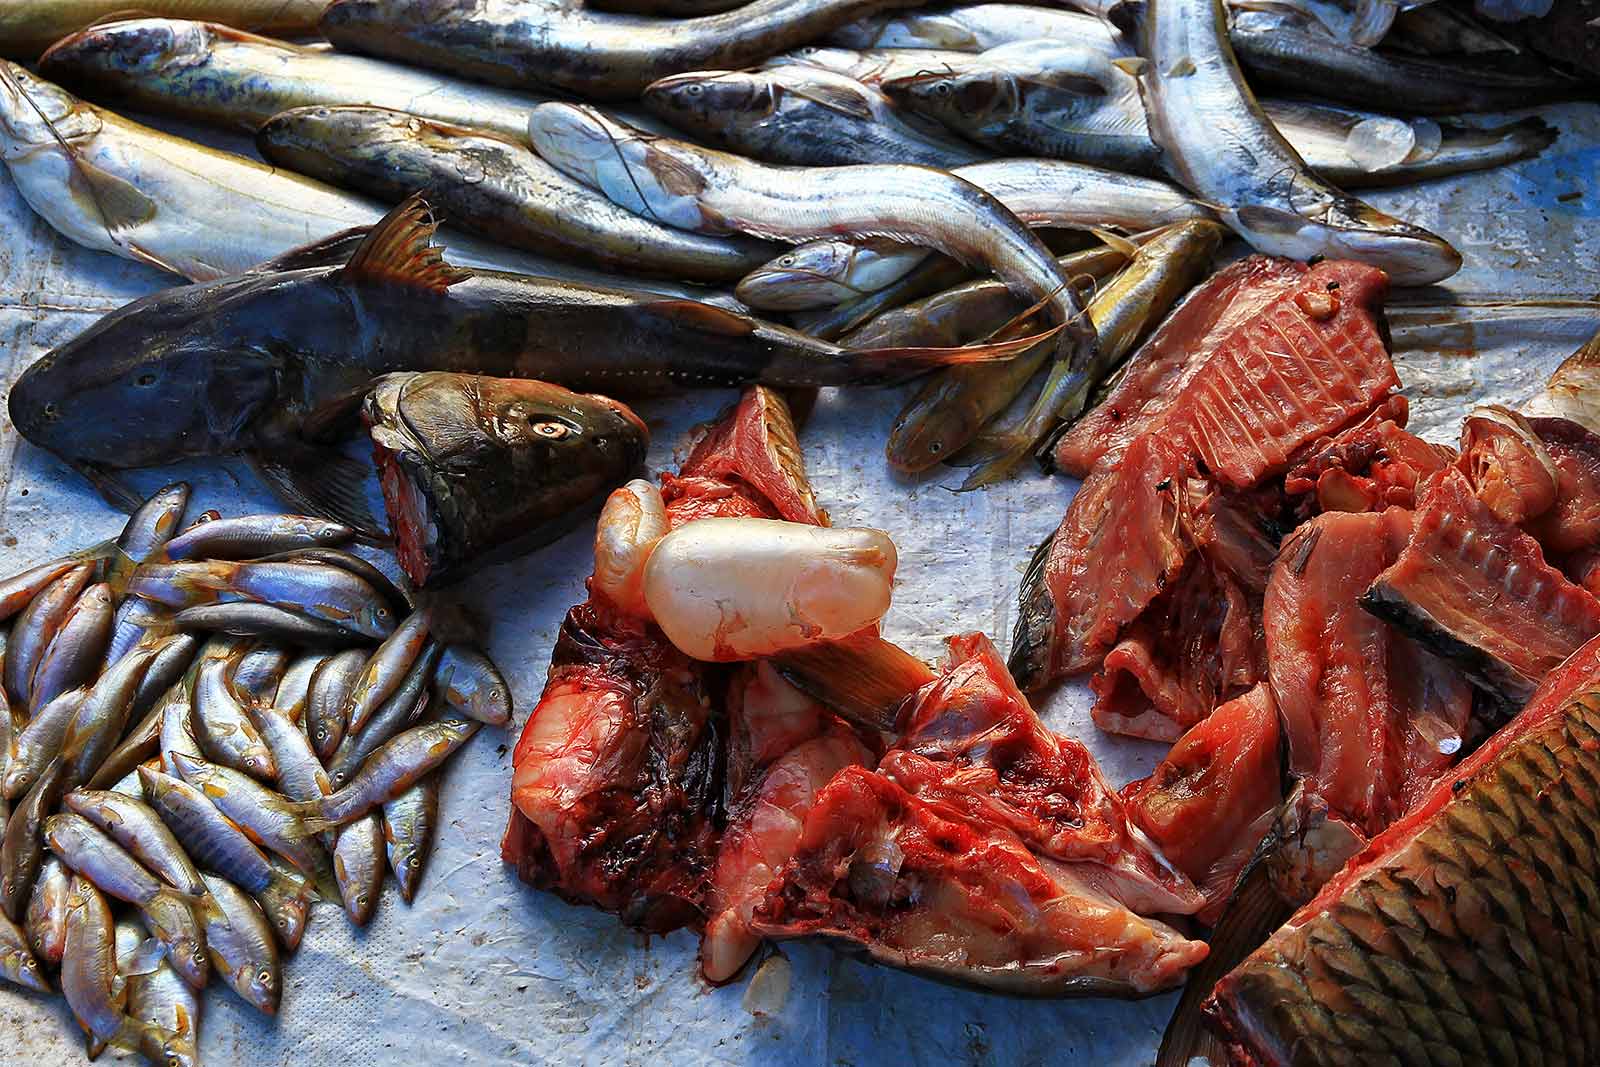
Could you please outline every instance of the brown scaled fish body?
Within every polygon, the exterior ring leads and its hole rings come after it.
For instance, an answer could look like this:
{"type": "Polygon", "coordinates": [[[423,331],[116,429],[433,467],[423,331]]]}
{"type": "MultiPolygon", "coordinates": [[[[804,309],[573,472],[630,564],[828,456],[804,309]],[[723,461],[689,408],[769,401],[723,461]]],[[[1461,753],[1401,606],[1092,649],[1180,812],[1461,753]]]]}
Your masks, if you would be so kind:
{"type": "Polygon", "coordinates": [[[626,406],[601,396],[578,393],[544,382],[433,372],[388,374],[376,382],[363,407],[401,565],[417,587],[458,578],[472,568],[552,541],[642,464],[649,439],[647,428],[626,406]]]}
{"type": "Polygon", "coordinates": [[[1234,1062],[1266,1067],[1351,1064],[1591,1064],[1600,1058],[1599,910],[1592,891],[1600,872],[1600,852],[1594,848],[1594,790],[1600,775],[1600,640],[1593,640],[1550,674],[1520,715],[1432,789],[1410,813],[1379,836],[1265,944],[1217,985],[1208,1007],[1218,1020],[1234,1062]]]}

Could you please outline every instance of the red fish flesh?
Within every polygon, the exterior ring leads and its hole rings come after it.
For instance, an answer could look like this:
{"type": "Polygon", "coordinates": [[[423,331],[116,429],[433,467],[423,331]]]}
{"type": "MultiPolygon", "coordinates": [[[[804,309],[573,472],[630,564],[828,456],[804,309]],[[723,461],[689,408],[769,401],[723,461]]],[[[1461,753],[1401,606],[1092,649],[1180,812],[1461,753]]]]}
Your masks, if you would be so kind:
{"type": "Polygon", "coordinates": [[[1537,541],[1498,516],[1474,494],[1465,476],[1451,469],[1433,477],[1425,487],[1415,526],[1398,559],[1374,579],[1363,605],[1456,663],[1478,684],[1510,706],[1520,706],[1547,673],[1600,630],[1600,601],[1547,563],[1537,541]]]}
{"type": "Polygon", "coordinates": [[[1351,512],[1380,511],[1387,507],[1415,508],[1418,482],[1456,461],[1454,451],[1425,441],[1404,430],[1408,409],[1404,396],[1390,396],[1360,422],[1303,450],[1285,476],[1284,491],[1291,497],[1309,498],[1300,505],[1304,518],[1319,512],[1340,511],[1351,512]]]}
{"type": "Polygon", "coordinates": [[[1600,547],[1600,437],[1577,423],[1561,418],[1532,418],[1530,422],[1557,470],[1557,492],[1552,506],[1525,527],[1550,553],[1575,553],[1600,547]]]}

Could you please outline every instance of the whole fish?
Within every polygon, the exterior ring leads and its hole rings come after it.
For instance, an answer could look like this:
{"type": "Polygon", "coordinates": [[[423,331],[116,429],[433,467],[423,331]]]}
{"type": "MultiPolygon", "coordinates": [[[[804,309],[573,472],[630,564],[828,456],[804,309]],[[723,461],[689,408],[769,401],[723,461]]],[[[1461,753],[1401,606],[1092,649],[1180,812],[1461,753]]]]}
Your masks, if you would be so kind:
{"type": "Polygon", "coordinates": [[[66,789],[67,766],[63,760],[56,759],[34,783],[12,812],[4,828],[4,836],[0,843],[0,907],[12,921],[22,921],[46,855],[43,831],[45,821],[58,806],[66,789]]]}
{"type": "Polygon", "coordinates": [[[76,566],[79,562],[69,557],[36,566],[12,576],[0,583],[0,621],[9,620],[20,611],[31,605],[40,592],[76,566]]]}
{"type": "Polygon", "coordinates": [[[27,907],[24,925],[29,944],[38,960],[54,967],[60,964],[64,948],[67,910],[69,900],[71,873],[51,854],[47,854],[37,878],[27,907]]]}
{"type": "Polygon", "coordinates": [[[461,644],[445,645],[435,669],[433,683],[435,692],[444,705],[455,713],[494,726],[508,726],[512,717],[512,699],[509,685],[489,657],[477,647],[461,644]]]}
{"type": "Polygon", "coordinates": [[[754,71],[698,71],[675,75],[650,84],[642,99],[649,111],[704,143],[769,163],[818,166],[870,163],[912,163],[948,169],[984,158],[986,153],[900,111],[887,96],[849,76],[812,65],[792,64],[754,71]]]}
{"type": "Polygon", "coordinates": [[[456,225],[501,243],[623,272],[707,282],[732,281],[774,253],[771,244],[739,236],[713,237],[693,234],[639,217],[550,166],[524,146],[495,135],[376,107],[320,106],[292,109],[269,118],[256,133],[256,145],[267,159],[308,176],[394,203],[419,189],[427,190],[430,203],[456,225]]]}
{"type": "Polygon", "coordinates": [[[140,800],[112,792],[80,789],[70,792],[64,799],[66,809],[82,816],[128,851],[137,860],[175,889],[191,896],[203,895],[205,888],[192,861],[155,810],[140,800]]]}
{"type": "Polygon", "coordinates": [[[160,942],[147,938],[145,928],[135,920],[129,919],[116,923],[115,936],[119,974],[127,989],[127,1013],[140,1027],[139,1051],[152,1063],[168,1067],[198,1067],[198,1032],[200,998],[163,956],[160,942]]]}
{"type": "MultiPolygon", "coordinates": [[[[131,515],[117,539],[115,549],[107,567],[106,577],[119,592],[132,568],[157,553],[178,530],[188,503],[190,488],[187,483],[177,482],[164,487],[151,496],[131,515]]],[[[108,664],[116,658],[108,649],[108,664]]]]}
{"type": "Polygon", "coordinates": [[[9,757],[0,790],[8,800],[15,801],[26,793],[61,751],[67,733],[88,695],[88,689],[77,689],[63,694],[39,711],[20,731],[16,731],[11,739],[9,757]]]}
{"type": "Polygon", "coordinates": [[[342,549],[321,547],[305,547],[291,549],[261,557],[263,562],[278,562],[304,560],[340,567],[362,578],[383,596],[396,617],[403,617],[411,611],[411,599],[384,572],[360,556],[342,549]]]}
{"type": "Polygon", "coordinates": [[[1442,1063],[1576,1064],[1594,1062],[1600,1051],[1593,986],[1580,979],[1600,964],[1587,888],[1600,873],[1600,855],[1586,845],[1592,824],[1592,784],[1600,773],[1600,642],[1590,641],[1548,676],[1518,716],[1421,796],[1408,813],[1375,838],[1260,948],[1216,985],[1208,1004],[1235,1061],[1277,1067],[1293,1064],[1442,1063]]]}
{"type": "Polygon", "coordinates": [[[303,880],[295,867],[269,854],[268,859],[277,876],[253,896],[267,919],[280,945],[288,952],[296,952],[301,942],[308,922],[312,904],[321,898],[312,882],[303,880]]]}
{"type": "Polygon", "coordinates": [[[381,703],[377,705],[361,726],[349,725],[343,742],[328,763],[328,774],[336,790],[351,781],[374,752],[403,729],[415,723],[425,709],[430,696],[429,685],[439,653],[437,643],[430,643],[410,666],[399,683],[381,703]]]}
{"type": "MultiPolygon", "coordinates": [[[[797,385],[885,382],[943,363],[1006,358],[1026,342],[937,351],[854,352],[706,304],[449,267],[429,243],[433,229],[422,203],[413,197],[370,232],[349,263],[341,267],[262,272],[152,294],[111,315],[31,366],[13,385],[8,399],[12,420],[23,435],[104,483],[107,471],[242,450],[279,472],[273,481],[311,499],[348,488],[316,438],[354,409],[373,378],[388,371],[433,369],[559,380],[571,386],[724,385],[759,380],[797,385]]],[[[173,540],[167,554],[176,556],[191,538],[208,538],[208,523],[173,540]]]]}
{"type": "Polygon", "coordinates": [[[71,878],[60,979],[61,990],[74,1017],[84,1031],[93,1052],[114,1041],[126,1041],[124,1034],[126,991],[117,980],[113,919],[109,903],[88,879],[75,875],[71,878]]]}
{"type": "Polygon", "coordinates": [[[861,17],[914,4],[920,0],[752,0],[733,11],[689,19],[664,21],[645,17],[595,12],[565,4],[493,4],[478,0],[341,0],[329,6],[321,21],[321,32],[340,49],[381,55],[502,85],[558,87],[591,99],[630,98],[661,77],[687,70],[741,68],[788,48],[805,43],[861,17]]]}
{"type": "MultiPolygon", "coordinates": [[[[958,168],[954,173],[985,190],[1028,226],[1054,228],[1111,228],[1136,233],[1156,229],[1188,219],[1214,217],[1211,211],[1168,182],[1061,160],[1001,159],[958,168]]],[[[826,239],[802,245],[744,277],[736,291],[753,306],[791,310],[834,304],[857,295],[881,290],[928,260],[928,250],[897,242],[826,239]]]]}
{"type": "Polygon", "coordinates": [[[1458,56],[1441,59],[1405,55],[1338,40],[1300,12],[1250,4],[1231,11],[1229,33],[1233,48],[1255,81],[1297,93],[1308,93],[1363,107],[1382,108],[1398,107],[1413,114],[1451,114],[1463,112],[1506,110],[1554,100],[1582,98],[1588,91],[1580,81],[1545,68],[1481,61],[1458,56]]]}
{"type": "Polygon", "coordinates": [[[347,543],[354,537],[355,531],[340,524],[316,517],[274,514],[221,518],[192,527],[170,541],[166,549],[168,558],[175,561],[203,557],[217,559],[248,559],[300,548],[333,547],[347,543]]]}
{"type": "Polygon", "coordinates": [[[890,13],[864,18],[832,32],[827,38],[832,44],[851,49],[943,49],[967,52],[980,52],[1013,42],[1039,40],[1074,41],[1124,55],[1133,55],[1133,43],[1109,21],[1088,12],[1013,3],[982,3],[890,13]]]}
{"type": "Polygon", "coordinates": [[[386,854],[382,819],[379,812],[372,812],[338,829],[334,857],[334,868],[345,912],[353,924],[363,927],[371,919],[379,900],[386,863],[386,854]]]}
{"type": "Polygon", "coordinates": [[[139,773],[146,797],[202,871],[214,871],[249,893],[261,893],[275,883],[287,883],[297,890],[304,889],[305,879],[275,868],[268,858],[237,825],[223,815],[202,791],[179,779],[141,765],[139,773]]]}
{"type": "Polygon", "coordinates": [[[543,104],[530,116],[530,137],[540,154],[571,175],[598,188],[618,202],[673,225],[705,232],[741,231],[795,243],[829,235],[886,236],[927,245],[964,262],[986,266],[1028,300],[1045,302],[1062,331],[1059,351],[1081,363],[1091,357],[1095,346],[1094,332],[1081,321],[1081,307],[1046,246],[992,196],[970,182],[945,172],[891,164],[828,168],[825,181],[814,180],[807,170],[771,167],[683,142],[643,134],[580,105],[543,104]]]}
{"type": "Polygon", "coordinates": [[[376,381],[363,406],[398,560],[415,588],[445,583],[490,563],[514,557],[550,542],[585,517],[605,494],[631,476],[643,463],[650,438],[646,426],[627,406],[595,394],[581,394],[550,383],[439,372],[387,374],[376,381]]]}
{"type": "Polygon", "coordinates": [[[184,609],[174,616],[174,626],[187,630],[278,640],[291,643],[334,645],[371,640],[353,628],[307,615],[296,611],[254,601],[241,600],[229,603],[207,604],[184,609]]]}
{"type": "MultiPolygon", "coordinates": [[[[171,623],[164,623],[162,628],[147,630],[133,651],[150,650],[154,655],[135,695],[132,711],[136,716],[152,708],[174,683],[183,677],[202,644],[200,638],[192,634],[169,632],[165,627],[171,623]]],[[[131,732],[124,742],[133,738],[131,732]]]]}
{"type": "MultiPolygon", "coordinates": [[[[886,444],[886,456],[893,469],[914,474],[952,457],[1020,395],[1029,379],[1043,365],[1045,353],[1034,351],[982,376],[941,372],[929,376],[897,416],[886,444]]],[[[983,336],[1001,327],[1025,308],[1003,287],[991,281],[978,280],[883,313],[850,335],[863,341],[875,337],[936,337],[983,336]]],[[[1127,253],[1104,246],[1060,258],[1075,277],[1100,281],[1128,262],[1127,253]]]]}
{"type": "Polygon", "coordinates": [[[1450,276],[1461,266],[1461,255],[1441,238],[1384,214],[1317,178],[1266,118],[1243,79],[1226,36],[1221,0],[1151,0],[1142,23],[1142,54],[1146,60],[1139,78],[1153,139],[1167,152],[1167,165],[1196,195],[1215,205],[1226,223],[1259,251],[1303,260],[1318,256],[1367,262],[1384,269],[1398,285],[1425,285],[1450,276]]]}
{"type": "Polygon", "coordinates": [[[428,855],[431,851],[438,817],[440,774],[430,774],[402,793],[382,806],[382,830],[389,867],[394,872],[402,897],[408,904],[414,899],[428,855]]]}
{"type": "MultiPolygon", "coordinates": [[[[269,645],[261,645],[243,653],[233,668],[228,682],[236,696],[244,703],[270,701],[290,661],[290,654],[285,648],[269,645]]],[[[253,583],[257,591],[264,586],[269,589],[298,583],[298,576],[275,576],[257,580],[253,583]]],[[[311,613],[307,606],[294,604],[285,606],[311,613]]],[[[246,582],[237,583],[243,592],[246,582]]]]}
{"type": "Polygon", "coordinates": [[[280,792],[290,800],[309,801],[332,792],[332,785],[309,740],[296,723],[274,706],[254,705],[247,708],[247,713],[271,752],[278,768],[277,785],[280,792]]]}
{"type": "MultiPolygon", "coordinates": [[[[129,592],[180,610],[200,604],[251,602],[267,604],[341,626],[373,640],[380,640],[394,629],[389,602],[360,577],[342,568],[313,562],[238,562],[207,560],[141,565],[129,579],[129,592]]],[[[258,697],[274,690],[289,661],[288,652],[274,648],[257,650],[244,658],[236,685],[258,697]],[[261,663],[258,671],[249,669],[257,657],[270,655],[270,664],[261,663]]]]}
{"type": "Polygon", "coordinates": [[[32,682],[39,663],[53,638],[92,576],[93,567],[80,563],[50,583],[21,611],[12,626],[3,666],[3,680],[8,697],[15,703],[37,714],[39,709],[31,699],[32,682]]]}
{"type": "Polygon", "coordinates": [[[396,735],[376,750],[347,784],[312,805],[319,815],[304,820],[307,832],[318,833],[345,825],[393,800],[439,766],[476,733],[481,724],[471,720],[452,720],[424,724],[396,735]]]}
{"type": "Polygon", "coordinates": [[[50,992],[50,986],[28,942],[25,931],[10,919],[0,915],[0,977],[14,984],[40,992],[50,992]]]}
{"type": "Polygon", "coordinates": [[[30,686],[29,701],[31,708],[40,708],[61,693],[89,682],[99,673],[106,648],[110,638],[114,613],[112,588],[104,582],[87,587],[67,612],[41,655],[30,686]]]}
{"type": "MultiPolygon", "coordinates": [[[[346,235],[320,248],[316,262],[336,262],[351,250],[355,239],[348,230],[375,224],[383,217],[386,206],[259,162],[150,129],[86,103],[18,66],[0,60],[0,154],[26,202],[60,233],[79,244],[159,267],[194,281],[208,281],[240,273],[333,235],[346,235]]],[[[453,234],[445,238],[455,258],[465,264],[600,285],[627,284],[683,298],[690,298],[693,287],[646,281],[623,283],[619,277],[453,234]]]]}
{"type": "MultiPolygon", "coordinates": [[[[211,759],[261,779],[270,781],[276,778],[277,768],[270,751],[245,713],[244,707],[228,680],[235,664],[227,660],[212,660],[201,664],[195,679],[193,710],[196,734],[203,754],[211,759]]],[[[171,753],[171,758],[197,755],[188,753],[171,753]]]]}
{"type": "Polygon", "coordinates": [[[546,98],[469,82],[399,64],[259,36],[213,22],[158,18],[134,18],[90,27],[54,43],[39,61],[43,75],[94,98],[240,129],[251,134],[275,114],[294,108],[318,105],[367,105],[411,113],[426,119],[478,129],[518,141],[524,139],[527,113],[546,98]]]}
{"type": "Polygon", "coordinates": [[[123,737],[132,718],[134,701],[143,677],[164,646],[178,638],[174,635],[161,638],[157,644],[135,649],[99,677],[79,705],[62,741],[61,751],[68,764],[68,780],[75,786],[88,782],[94,776],[123,737]]]}
{"type": "MultiPolygon", "coordinates": [[[[132,9],[120,0],[14,0],[0,9],[0,55],[26,61],[35,60],[43,49],[64,36],[107,17],[126,14],[132,9]]],[[[182,17],[197,13],[238,28],[289,33],[313,32],[324,4],[318,0],[142,0],[136,9],[143,13],[182,17]]]]}
{"type": "MultiPolygon", "coordinates": [[[[149,709],[106,757],[99,769],[83,784],[91,789],[107,789],[133,773],[138,765],[160,755],[161,737],[168,700],[178,700],[187,708],[189,700],[184,678],[199,642],[193,635],[182,635],[183,646],[176,643],[167,647],[184,649],[187,659],[167,686],[151,703],[149,709]]],[[[135,709],[139,704],[151,674],[163,667],[164,649],[152,663],[140,685],[140,692],[135,698],[135,709]]]]}
{"type": "Polygon", "coordinates": [[[432,614],[426,610],[413,613],[375,650],[358,677],[346,701],[342,715],[347,729],[353,732],[363,728],[377,709],[407,681],[419,658],[428,646],[432,622],[432,614]]]}
{"type": "Polygon", "coordinates": [[[264,1014],[276,1015],[281,997],[281,969],[280,958],[272,929],[257,902],[227,880],[211,875],[204,875],[210,893],[201,906],[212,964],[223,979],[245,1002],[264,1014]]]}
{"type": "Polygon", "coordinates": [[[1052,366],[1041,393],[1019,424],[995,435],[991,443],[994,454],[973,471],[962,485],[967,490],[1006,477],[1063,420],[1073,420],[1086,408],[1093,389],[1132,351],[1136,342],[1167,315],[1178,299],[1209,272],[1213,257],[1226,233],[1216,222],[1195,220],[1171,227],[1141,246],[1127,269],[1097,291],[1088,308],[1088,316],[1101,337],[1100,359],[1085,367],[1052,366]]]}
{"type": "Polygon", "coordinates": [[[653,15],[681,17],[712,14],[730,10],[741,6],[748,0],[599,0],[588,5],[598,10],[614,11],[653,15]]]}
{"type": "Polygon", "coordinates": [[[330,760],[343,740],[346,730],[345,706],[367,664],[368,653],[360,649],[345,649],[324,663],[312,680],[303,721],[307,735],[318,757],[324,761],[330,760]]]}

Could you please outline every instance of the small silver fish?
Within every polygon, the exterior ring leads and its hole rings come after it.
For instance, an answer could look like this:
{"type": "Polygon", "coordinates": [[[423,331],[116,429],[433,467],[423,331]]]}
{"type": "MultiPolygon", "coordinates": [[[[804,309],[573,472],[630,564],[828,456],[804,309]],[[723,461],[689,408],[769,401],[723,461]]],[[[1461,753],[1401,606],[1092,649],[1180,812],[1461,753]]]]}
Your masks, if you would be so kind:
{"type": "Polygon", "coordinates": [[[65,943],[66,921],[70,890],[71,872],[52,854],[47,854],[36,881],[29,901],[24,924],[29,944],[40,962],[53,966],[60,965],[65,943]]]}
{"type": "Polygon", "coordinates": [[[71,568],[44,588],[20,613],[12,626],[3,672],[4,685],[10,698],[23,707],[36,709],[30,694],[34,673],[51,640],[92,576],[93,566],[80,564],[71,568]]]}
{"type": "Polygon", "coordinates": [[[402,793],[382,806],[383,834],[389,865],[394,872],[403,898],[408,904],[414,899],[428,855],[431,851],[437,823],[440,785],[440,774],[430,774],[402,793]]]}
{"type": "Polygon", "coordinates": [[[481,724],[471,720],[451,720],[425,724],[398,734],[375,751],[347,785],[315,804],[319,817],[304,820],[306,830],[315,833],[348,824],[398,796],[446,760],[477,732],[481,724]]]}
{"type": "Polygon", "coordinates": [[[347,649],[336,654],[321,666],[312,680],[303,721],[306,732],[320,760],[327,761],[332,758],[343,740],[346,730],[344,708],[367,664],[368,654],[360,649],[347,649]]]}
{"type": "Polygon", "coordinates": [[[365,725],[371,716],[395,691],[405,679],[427,642],[431,626],[431,618],[426,611],[419,611],[407,618],[375,651],[357,681],[345,705],[344,716],[347,732],[357,732],[365,725]]]}
{"type": "Polygon", "coordinates": [[[0,977],[14,984],[40,992],[50,992],[50,987],[38,961],[29,945],[25,931],[8,918],[0,915],[0,977]]]}
{"type": "Polygon", "coordinates": [[[206,890],[192,861],[155,810],[141,800],[108,791],[78,789],[66,795],[64,802],[67,809],[82,816],[109,836],[169,885],[190,896],[200,896],[206,890]]]}
{"type": "Polygon", "coordinates": [[[67,613],[41,655],[31,682],[29,698],[29,709],[41,708],[60,693],[92,681],[99,672],[106,647],[110,639],[114,613],[112,588],[106,583],[97,583],[85,589],[67,613]]]}
{"type": "Polygon", "coordinates": [[[427,649],[412,665],[399,686],[359,730],[351,729],[328,764],[329,777],[336,789],[348,783],[378,747],[420,718],[431,695],[427,685],[438,650],[437,644],[430,644],[427,649]]]}
{"type": "Polygon", "coordinates": [[[270,751],[249,719],[228,680],[237,660],[213,660],[202,664],[196,677],[193,708],[194,729],[202,750],[199,755],[267,781],[275,779],[277,770],[270,751]]]}
{"type": "Polygon", "coordinates": [[[458,643],[445,646],[434,672],[434,689],[446,707],[463,716],[494,726],[507,726],[512,720],[512,703],[509,685],[489,657],[480,648],[458,643]]]}
{"type": "Polygon", "coordinates": [[[216,971],[245,1002],[267,1015],[276,1015],[281,995],[281,974],[280,959],[273,932],[259,905],[232,883],[220,877],[208,874],[203,876],[211,893],[202,904],[209,951],[216,971]]]}
{"type": "Polygon", "coordinates": [[[15,801],[27,791],[53,759],[60,754],[66,734],[88,694],[87,689],[76,689],[62,694],[42,709],[11,739],[9,757],[0,791],[10,800],[15,801]]]}
{"type": "Polygon", "coordinates": [[[371,919],[379,900],[386,862],[384,836],[381,816],[376,812],[372,812],[339,829],[334,854],[335,872],[344,908],[350,921],[357,926],[364,926],[371,919]]]}

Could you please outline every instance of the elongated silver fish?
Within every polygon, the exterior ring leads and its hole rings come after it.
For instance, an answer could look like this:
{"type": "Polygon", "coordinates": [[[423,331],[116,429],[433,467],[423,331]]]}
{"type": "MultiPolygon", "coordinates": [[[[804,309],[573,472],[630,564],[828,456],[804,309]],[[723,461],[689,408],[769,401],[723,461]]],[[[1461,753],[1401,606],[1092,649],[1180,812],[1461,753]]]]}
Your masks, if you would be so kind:
{"type": "Polygon", "coordinates": [[[27,907],[24,925],[29,944],[38,960],[53,966],[59,965],[64,951],[67,909],[69,900],[71,873],[51,854],[47,854],[38,876],[27,907]]]}
{"type": "Polygon", "coordinates": [[[367,664],[368,654],[361,649],[348,649],[338,653],[324,663],[313,678],[303,721],[308,738],[319,758],[325,761],[330,760],[343,740],[346,730],[345,709],[347,702],[367,664]]]}
{"type": "Polygon", "coordinates": [[[109,904],[99,890],[85,878],[74,874],[70,886],[60,978],[61,989],[73,1014],[89,1040],[92,1052],[123,1036],[126,991],[117,980],[113,918],[109,904]]]}
{"type": "Polygon", "coordinates": [[[60,754],[66,734],[88,694],[87,689],[77,689],[60,695],[30,720],[24,728],[13,735],[4,778],[0,783],[0,790],[8,800],[16,801],[26,792],[60,754]]]}
{"type": "Polygon", "coordinates": [[[202,905],[209,952],[216,971],[245,1002],[264,1014],[276,1015],[281,997],[281,962],[272,929],[258,903],[227,880],[211,875],[204,875],[210,893],[202,905]]]}
{"type": "Polygon", "coordinates": [[[358,678],[345,705],[343,716],[348,731],[355,732],[364,727],[373,714],[401,685],[428,643],[431,626],[431,615],[425,611],[418,611],[407,618],[374,652],[358,678]]]}
{"type": "Polygon", "coordinates": [[[425,724],[398,734],[376,750],[347,785],[315,804],[320,817],[305,819],[307,830],[318,833],[348,824],[400,795],[446,760],[477,732],[481,725],[474,720],[452,720],[425,724]]]}
{"type": "Polygon", "coordinates": [[[219,519],[192,527],[171,540],[167,546],[167,555],[172,561],[198,558],[225,559],[248,559],[303,547],[335,547],[347,543],[355,537],[355,531],[341,524],[317,517],[276,514],[261,514],[219,519]]]}
{"type": "Polygon", "coordinates": [[[32,707],[39,708],[63,692],[87,683],[99,673],[111,635],[114,612],[112,587],[102,582],[90,586],[83,591],[62,620],[41,656],[30,686],[29,701],[32,707]]]}
{"type": "Polygon", "coordinates": [[[0,621],[7,620],[31,604],[41,591],[77,565],[77,561],[71,558],[64,558],[33,567],[10,577],[0,584],[0,621]]]}
{"type": "Polygon", "coordinates": [[[46,854],[43,833],[45,821],[57,807],[66,788],[66,763],[58,758],[52,761],[11,813],[0,841],[0,903],[6,915],[14,921],[22,920],[46,854]]]}
{"type": "Polygon", "coordinates": [[[672,76],[650,84],[642,101],[657,116],[702,141],[764,162],[808,166],[823,166],[868,163],[913,163],[947,169],[987,157],[983,150],[945,134],[939,127],[905,114],[883,93],[845,74],[798,62],[754,71],[697,71],[672,76]]]}
{"type": "Polygon", "coordinates": [[[151,1063],[167,1067],[198,1067],[198,1029],[200,1013],[200,996],[181,977],[164,957],[164,948],[134,919],[126,919],[116,923],[115,938],[119,974],[127,989],[127,1013],[139,1026],[139,1050],[151,1063]]]}
{"type": "Polygon", "coordinates": [[[292,865],[270,854],[268,859],[277,876],[262,890],[253,895],[264,913],[280,945],[288,952],[296,951],[304,935],[312,904],[321,898],[311,881],[305,880],[292,865]]]}
{"type": "Polygon", "coordinates": [[[1424,285],[1446,278],[1460,268],[1461,255],[1440,237],[1382,213],[1316,177],[1265,116],[1244,81],[1227,38],[1222,0],[1151,0],[1142,23],[1141,51],[1146,60],[1139,79],[1153,138],[1166,151],[1168,168],[1199,197],[1216,206],[1227,224],[1261,252],[1304,260],[1318,256],[1365,261],[1384,269],[1398,285],[1424,285]]]}
{"type": "Polygon", "coordinates": [[[175,635],[161,638],[156,644],[135,649],[99,677],[79,705],[62,741],[62,754],[68,764],[68,780],[75,786],[91,780],[122,738],[132,718],[134,702],[144,675],[165,644],[175,640],[175,635]]]}
{"type": "Polygon", "coordinates": [[[1087,12],[1013,3],[982,3],[884,14],[858,20],[829,34],[830,43],[849,49],[944,49],[967,52],[980,52],[1017,41],[1048,40],[1079,42],[1123,55],[1133,55],[1133,43],[1107,20],[1087,12]]]}
{"type": "MultiPolygon", "coordinates": [[[[65,35],[113,15],[124,14],[132,10],[123,0],[12,0],[0,8],[0,55],[27,61],[37,58],[42,50],[65,35]]],[[[319,0],[141,0],[136,9],[146,13],[179,16],[200,14],[239,28],[302,34],[314,30],[324,4],[319,0]]]]}
{"type": "Polygon", "coordinates": [[[110,580],[120,588],[120,582],[132,568],[156,555],[177,532],[188,504],[191,489],[187,483],[177,482],[161,488],[146,500],[129,518],[116,542],[117,554],[113,557],[110,568],[110,580]]]}
{"type": "Polygon", "coordinates": [[[205,888],[192,861],[155,810],[140,800],[109,791],[79,789],[70,793],[63,799],[67,809],[85,818],[127,850],[136,859],[174,888],[191,896],[203,895],[205,888]]]}
{"type": "MultiPolygon", "coordinates": [[[[228,682],[236,696],[244,703],[269,701],[289,664],[290,654],[285,648],[269,645],[261,645],[244,653],[234,665],[228,682]]],[[[239,583],[242,592],[244,583],[239,583]]]]}
{"type": "MultiPolygon", "coordinates": [[[[250,893],[260,893],[274,882],[285,880],[282,872],[276,870],[263,852],[199,790],[179,779],[141,765],[138,772],[147,799],[178,838],[185,850],[203,870],[213,871],[250,893]]],[[[296,888],[304,885],[304,879],[295,878],[296,888]]]]}
{"type": "Polygon", "coordinates": [[[35,712],[39,709],[31,699],[32,682],[38,665],[55,634],[71,610],[92,576],[93,568],[86,564],[79,564],[48,584],[21,612],[12,626],[3,667],[3,678],[7,694],[12,701],[35,712]]]}
{"type": "Polygon", "coordinates": [[[9,918],[0,915],[0,977],[14,984],[40,992],[50,992],[50,986],[28,942],[25,931],[9,918]]]}
{"type": "Polygon", "coordinates": [[[343,741],[328,764],[329,776],[336,789],[348,784],[375,751],[403,729],[414,724],[421,717],[431,695],[428,685],[439,652],[437,644],[430,644],[410,667],[397,687],[376,709],[360,729],[350,727],[343,741]]]}
{"type": "Polygon", "coordinates": [[[887,236],[930,246],[964,262],[984,265],[1030,301],[1044,301],[1063,332],[1059,351],[1080,363],[1091,359],[1096,340],[1084,321],[1076,296],[1047,248],[991,195],[959,177],[930,169],[891,165],[866,165],[827,169],[826,181],[809,181],[806,172],[753,163],[731,155],[641,133],[580,105],[542,104],[530,118],[530,138],[541,155],[577,179],[589,183],[619,203],[673,225],[705,232],[742,231],[793,243],[827,235],[887,236]]]}
{"type": "Polygon", "coordinates": [[[229,681],[234,663],[227,660],[212,660],[202,664],[195,680],[193,712],[195,729],[203,754],[218,762],[264,780],[276,779],[277,768],[270,751],[247,716],[229,681]]]}

